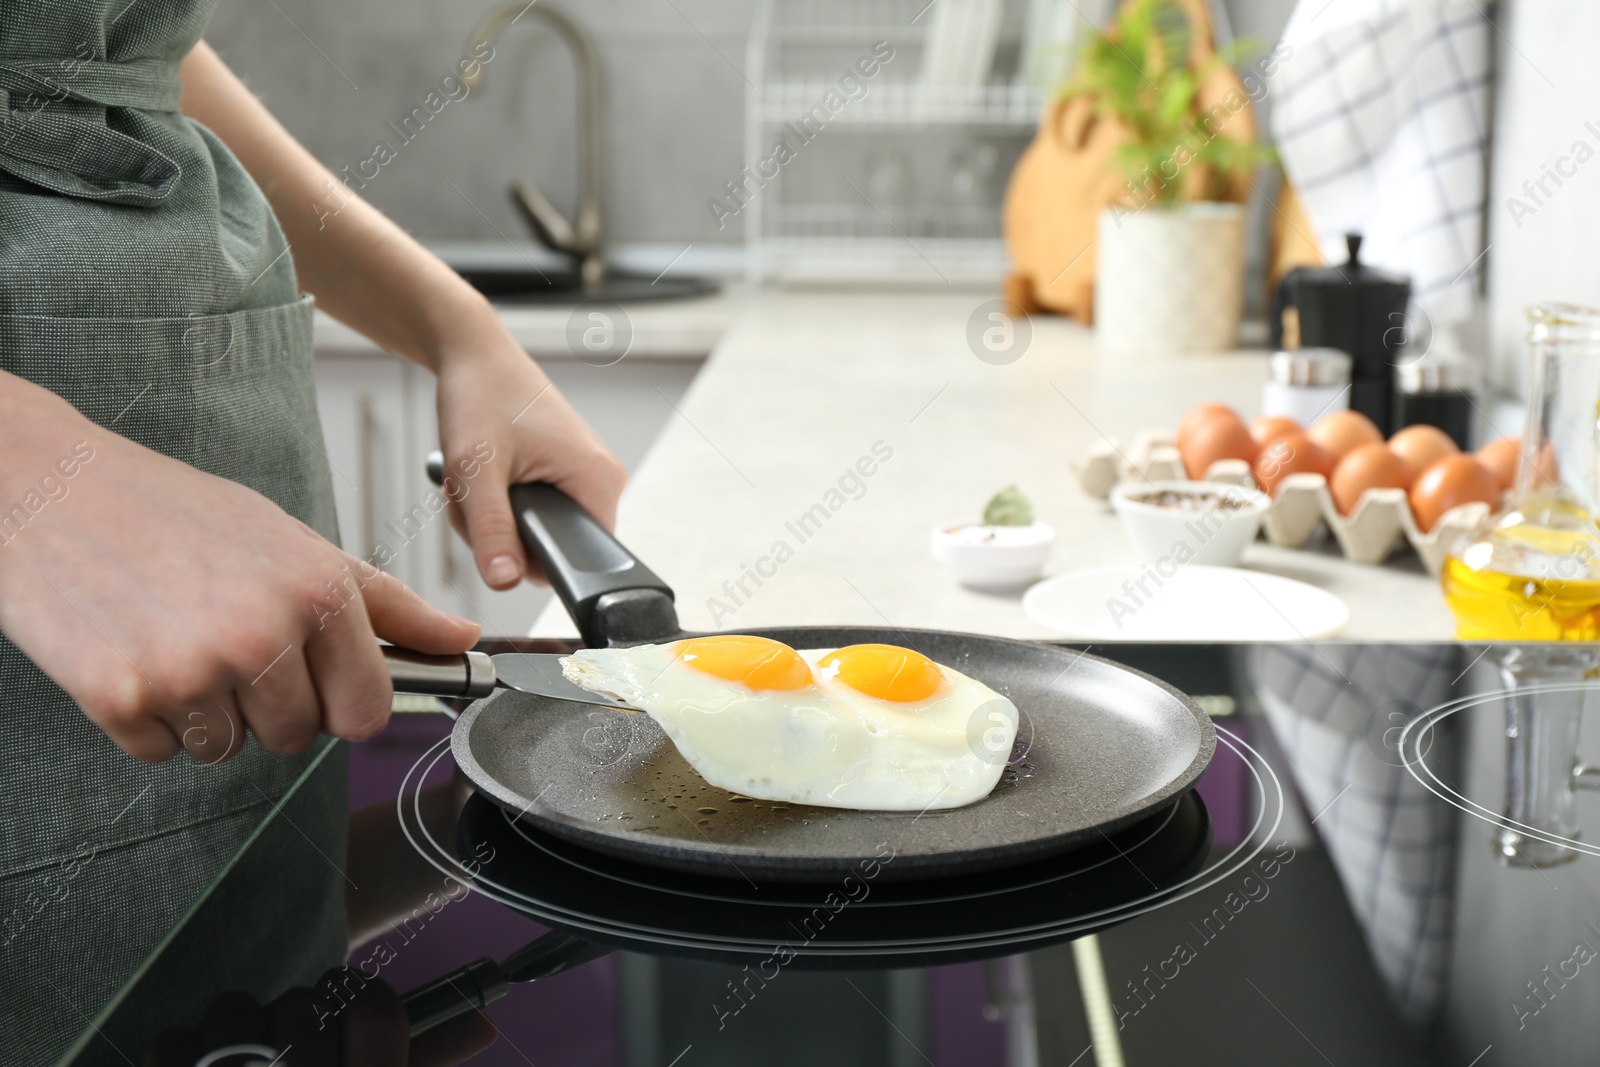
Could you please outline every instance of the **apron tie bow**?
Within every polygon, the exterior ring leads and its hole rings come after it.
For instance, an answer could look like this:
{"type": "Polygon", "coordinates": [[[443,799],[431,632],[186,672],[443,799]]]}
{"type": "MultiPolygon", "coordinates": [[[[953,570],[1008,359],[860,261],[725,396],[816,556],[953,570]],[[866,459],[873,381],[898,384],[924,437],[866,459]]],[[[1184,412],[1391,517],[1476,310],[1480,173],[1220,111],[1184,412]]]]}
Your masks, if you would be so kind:
{"type": "Polygon", "coordinates": [[[106,124],[104,109],[121,108],[159,112],[176,112],[181,87],[166,61],[136,60],[125,63],[70,59],[21,59],[0,57],[0,171],[65,196],[135,206],[152,206],[168,197],[183,172],[177,162],[150,143],[106,124]]]}

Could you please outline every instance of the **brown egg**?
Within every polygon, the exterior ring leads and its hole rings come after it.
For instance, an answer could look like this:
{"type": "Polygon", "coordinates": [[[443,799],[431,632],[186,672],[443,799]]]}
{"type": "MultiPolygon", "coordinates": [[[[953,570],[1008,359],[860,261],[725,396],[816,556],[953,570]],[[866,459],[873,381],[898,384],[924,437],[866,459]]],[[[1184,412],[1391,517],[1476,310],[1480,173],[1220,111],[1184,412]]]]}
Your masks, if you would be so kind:
{"type": "Polygon", "coordinates": [[[1354,449],[1366,444],[1383,442],[1382,434],[1371,420],[1357,411],[1332,411],[1315,421],[1305,435],[1321,448],[1336,463],[1354,449]]]}
{"type": "Polygon", "coordinates": [[[1493,510],[1499,506],[1502,494],[1497,477],[1491,470],[1470,456],[1457,453],[1438,460],[1418,476],[1410,491],[1410,502],[1417,525],[1423,532],[1431,532],[1442,515],[1452,508],[1474,501],[1483,501],[1493,510]]]}
{"type": "Polygon", "coordinates": [[[1327,478],[1332,472],[1333,463],[1328,454],[1304,434],[1292,433],[1274,440],[1262,449],[1252,466],[1256,481],[1265,492],[1275,496],[1278,485],[1287,475],[1295,473],[1318,473],[1327,478]]]}
{"type": "Polygon", "coordinates": [[[1260,416],[1249,425],[1249,431],[1258,443],[1263,446],[1278,438],[1290,433],[1304,433],[1303,429],[1299,423],[1292,419],[1280,416],[1260,416]]]}
{"type": "Polygon", "coordinates": [[[1409,490],[1415,478],[1415,470],[1385,444],[1373,443],[1358,447],[1337,463],[1330,484],[1330,490],[1339,511],[1346,516],[1353,511],[1367,490],[1377,488],[1389,488],[1409,490]]]}
{"type": "MultiPolygon", "coordinates": [[[[1503,490],[1509,490],[1514,486],[1522,461],[1522,439],[1518,437],[1506,437],[1491,442],[1481,447],[1475,454],[1475,458],[1495,474],[1503,490]]],[[[1557,480],[1557,470],[1553,451],[1547,443],[1542,450],[1538,466],[1541,485],[1554,484],[1557,480]]]]}
{"type": "Polygon", "coordinates": [[[1180,446],[1180,455],[1190,480],[1202,480],[1212,464],[1222,459],[1239,459],[1250,463],[1257,454],[1258,446],[1242,422],[1234,418],[1218,417],[1202,423],[1190,431],[1184,444],[1180,446]]]}
{"type": "Polygon", "coordinates": [[[1504,437],[1482,446],[1473,456],[1494,474],[1502,490],[1509,490],[1515,482],[1521,459],[1520,452],[1522,440],[1518,437],[1504,437]]]}
{"type": "Polygon", "coordinates": [[[1441,458],[1459,453],[1460,449],[1448,434],[1436,427],[1424,423],[1406,427],[1395,433],[1388,442],[1390,449],[1402,458],[1417,472],[1425,471],[1441,458]]]}
{"type": "Polygon", "coordinates": [[[1234,409],[1220,403],[1203,403],[1189,410],[1180,421],[1176,430],[1174,441],[1180,452],[1184,449],[1190,436],[1202,426],[1220,420],[1243,425],[1243,421],[1234,409]]]}

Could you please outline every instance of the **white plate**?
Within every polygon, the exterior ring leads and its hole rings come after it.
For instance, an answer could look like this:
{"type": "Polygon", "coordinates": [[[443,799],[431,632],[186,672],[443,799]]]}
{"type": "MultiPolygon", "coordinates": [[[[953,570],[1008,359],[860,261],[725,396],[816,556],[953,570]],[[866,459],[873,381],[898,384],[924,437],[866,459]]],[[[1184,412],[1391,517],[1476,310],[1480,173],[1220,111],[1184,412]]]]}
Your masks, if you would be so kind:
{"type": "Polygon", "coordinates": [[[1161,579],[1150,565],[1131,564],[1089,569],[1049,578],[1031,587],[1023,597],[1023,608],[1032,620],[1073,637],[1115,641],[1176,641],[1243,642],[1325,639],[1335,636],[1349,622],[1349,609],[1338,596],[1303,582],[1249,569],[1195,565],[1178,566],[1173,576],[1161,579]]]}

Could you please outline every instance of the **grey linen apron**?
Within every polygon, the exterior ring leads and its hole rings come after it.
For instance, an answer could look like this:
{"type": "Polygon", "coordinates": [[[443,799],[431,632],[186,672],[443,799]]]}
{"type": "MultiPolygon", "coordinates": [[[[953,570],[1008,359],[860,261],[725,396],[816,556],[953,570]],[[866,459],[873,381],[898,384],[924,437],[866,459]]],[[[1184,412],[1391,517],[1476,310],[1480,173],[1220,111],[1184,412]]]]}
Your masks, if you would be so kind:
{"type": "MultiPolygon", "coordinates": [[[[311,300],[300,298],[285,239],[257,187],[214,135],[178,114],[178,66],[200,35],[216,0],[0,0],[0,368],[59,393],[89,418],[153,449],[257,490],[332,540],[337,532],[311,377],[311,300]]],[[[291,984],[308,984],[344,956],[345,752],[326,740],[298,757],[275,757],[253,743],[231,762],[208,767],[184,755],[155,767],[123,755],[9,640],[0,639],[0,1064],[48,1063],[71,1042],[209,885],[302,773],[319,817],[296,822],[307,842],[303,862],[254,879],[213,942],[220,957],[193,960],[198,985],[233,981],[264,998],[291,984]]],[[[70,516],[71,496],[53,506],[70,516]]]]}

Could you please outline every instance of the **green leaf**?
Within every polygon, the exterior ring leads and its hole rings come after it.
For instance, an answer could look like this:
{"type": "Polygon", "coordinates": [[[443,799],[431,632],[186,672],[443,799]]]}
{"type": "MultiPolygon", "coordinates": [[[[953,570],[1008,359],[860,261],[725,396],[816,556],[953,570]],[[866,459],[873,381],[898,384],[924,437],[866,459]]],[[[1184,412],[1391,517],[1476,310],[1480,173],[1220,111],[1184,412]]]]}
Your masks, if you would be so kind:
{"type": "Polygon", "coordinates": [[[998,492],[986,505],[983,512],[983,524],[993,526],[1029,526],[1035,521],[1031,502],[1016,485],[1010,485],[998,492]]]}
{"type": "Polygon", "coordinates": [[[1157,109],[1157,116],[1162,123],[1169,125],[1176,125],[1193,112],[1194,105],[1198,84],[1192,73],[1185,71],[1171,77],[1163,88],[1162,97],[1157,109]]]}
{"type": "MultiPolygon", "coordinates": [[[[1198,102],[1199,89],[1210,75],[1256,48],[1255,43],[1241,38],[1198,67],[1190,59],[1192,27],[1185,10],[1172,0],[1129,0],[1120,7],[1107,32],[1098,31],[1080,47],[1078,62],[1062,93],[1089,99],[1096,115],[1116,119],[1131,138],[1110,159],[1129,181],[1138,184],[1147,171],[1153,175],[1182,148],[1186,166],[1202,163],[1214,170],[1212,188],[1219,192],[1228,178],[1276,158],[1268,147],[1229,140],[1221,135],[1205,139],[1205,130],[1217,134],[1218,122],[1198,125],[1205,115],[1198,102]]],[[[1160,204],[1176,203],[1183,182],[1181,174],[1151,190],[1160,204]]]]}

